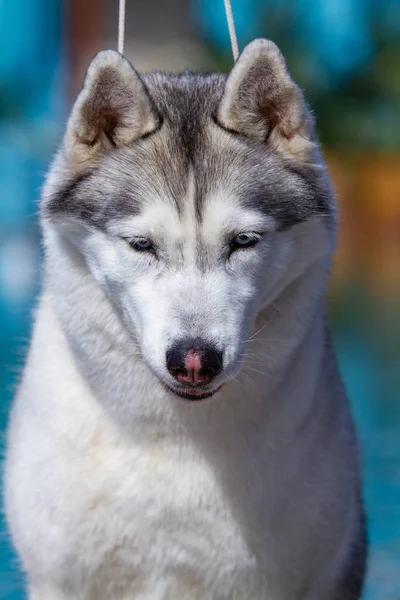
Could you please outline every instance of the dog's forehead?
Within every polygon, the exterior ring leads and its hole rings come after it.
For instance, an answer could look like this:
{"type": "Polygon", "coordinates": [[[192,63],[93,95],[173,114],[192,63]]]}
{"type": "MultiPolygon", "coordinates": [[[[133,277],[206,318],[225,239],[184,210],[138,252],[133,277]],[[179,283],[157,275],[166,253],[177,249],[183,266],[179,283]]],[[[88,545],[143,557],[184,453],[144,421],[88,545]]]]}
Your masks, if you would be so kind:
{"type": "Polygon", "coordinates": [[[115,153],[97,176],[97,185],[103,195],[111,199],[110,205],[113,215],[123,218],[139,214],[152,214],[155,220],[175,216],[179,217],[189,215],[198,222],[213,220],[221,224],[236,220],[236,224],[248,214],[258,213],[276,221],[279,225],[283,222],[292,224],[311,213],[312,191],[303,178],[285,169],[278,157],[262,148],[250,148],[241,140],[209,122],[198,132],[190,153],[183,141],[172,128],[166,125],[160,132],[133,148],[127,148],[115,153]],[[154,204],[158,206],[158,215],[153,212],[154,204]]]}
{"type": "Polygon", "coordinates": [[[186,182],[184,193],[177,202],[166,194],[158,193],[154,194],[148,193],[146,199],[142,200],[140,210],[133,214],[120,212],[107,223],[107,231],[128,237],[134,232],[165,239],[181,242],[185,240],[194,242],[201,240],[210,245],[219,245],[226,234],[232,234],[247,230],[257,230],[262,231],[276,228],[276,222],[274,218],[257,209],[245,205],[233,187],[228,189],[222,186],[210,187],[203,197],[200,210],[197,202],[198,194],[196,186],[196,180],[193,168],[190,168],[182,182],[182,188],[186,182]]]}
{"type": "MultiPolygon", "coordinates": [[[[182,142],[166,128],[143,145],[143,153],[133,149],[127,149],[116,155],[117,165],[112,160],[101,174],[105,181],[99,185],[103,194],[112,198],[113,217],[124,219],[135,218],[135,222],[144,224],[150,220],[154,225],[162,227],[179,221],[189,228],[190,224],[208,224],[208,230],[228,229],[235,230],[246,225],[247,220],[253,223],[269,218],[274,219],[273,208],[265,208],[265,178],[269,167],[274,170],[274,161],[265,160],[260,170],[260,162],[249,159],[235,138],[211,124],[208,131],[204,130],[196,153],[189,157],[182,142]]],[[[276,203],[284,188],[288,190],[288,185],[282,182],[272,194],[272,198],[276,203]]],[[[291,193],[284,191],[285,198],[291,193]]],[[[269,181],[273,188],[272,176],[269,181]]]]}

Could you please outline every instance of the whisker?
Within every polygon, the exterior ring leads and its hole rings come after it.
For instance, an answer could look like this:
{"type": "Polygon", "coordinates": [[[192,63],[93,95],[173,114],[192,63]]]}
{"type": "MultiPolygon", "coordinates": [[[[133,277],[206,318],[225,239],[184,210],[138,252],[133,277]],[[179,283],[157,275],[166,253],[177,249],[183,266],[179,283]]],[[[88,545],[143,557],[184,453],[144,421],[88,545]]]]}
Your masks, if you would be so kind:
{"type": "Polygon", "coordinates": [[[281,342],[288,341],[284,338],[277,338],[267,337],[269,338],[264,338],[250,339],[243,341],[240,343],[245,344],[259,342],[270,342],[268,341],[275,342],[281,342]]]}
{"type": "Polygon", "coordinates": [[[268,373],[266,373],[252,367],[247,366],[247,369],[250,371],[254,372],[263,376],[266,377],[268,376],[268,373]]]}
{"type": "MultiPolygon", "coordinates": [[[[242,371],[239,375],[237,379],[238,382],[239,380],[239,376],[241,377],[248,383],[253,387],[255,387],[255,382],[242,371]]],[[[244,387],[243,389],[245,389],[244,387]]]]}

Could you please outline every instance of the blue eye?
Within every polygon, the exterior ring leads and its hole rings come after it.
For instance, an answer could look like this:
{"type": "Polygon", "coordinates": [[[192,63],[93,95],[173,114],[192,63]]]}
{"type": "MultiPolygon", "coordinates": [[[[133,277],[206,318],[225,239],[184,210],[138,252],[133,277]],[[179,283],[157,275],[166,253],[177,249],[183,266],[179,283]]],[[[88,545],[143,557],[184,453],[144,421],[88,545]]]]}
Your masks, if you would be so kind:
{"type": "Polygon", "coordinates": [[[133,239],[129,240],[129,244],[134,250],[139,251],[149,251],[155,249],[151,240],[147,238],[135,238],[137,239],[133,239]]]}
{"type": "Polygon", "coordinates": [[[232,241],[231,247],[232,251],[243,248],[243,249],[252,247],[256,245],[260,239],[260,235],[252,233],[241,233],[236,236],[232,241]]]}

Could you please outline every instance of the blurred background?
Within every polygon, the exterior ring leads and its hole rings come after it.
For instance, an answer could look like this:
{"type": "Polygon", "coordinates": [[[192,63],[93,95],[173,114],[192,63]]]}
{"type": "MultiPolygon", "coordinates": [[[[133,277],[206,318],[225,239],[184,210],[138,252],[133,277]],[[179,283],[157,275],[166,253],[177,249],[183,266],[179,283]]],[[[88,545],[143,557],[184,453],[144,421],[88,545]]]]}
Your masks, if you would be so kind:
{"type": "MultiPolygon", "coordinates": [[[[362,447],[364,484],[371,545],[369,569],[365,600],[400,600],[400,171],[400,0],[232,0],[240,47],[258,35],[278,42],[315,115],[320,135],[341,206],[341,225],[339,247],[329,293],[330,316],[341,368],[355,416],[362,447]]],[[[40,238],[37,220],[37,204],[47,164],[59,142],[74,95],[78,92],[89,60],[100,48],[116,48],[118,0],[0,0],[0,418],[3,443],[10,402],[25,355],[40,276],[40,238]]],[[[232,60],[222,0],[127,0],[126,55],[139,70],[230,70],[232,60]]],[[[0,524],[0,600],[22,600],[22,578],[2,520],[0,524]]]]}

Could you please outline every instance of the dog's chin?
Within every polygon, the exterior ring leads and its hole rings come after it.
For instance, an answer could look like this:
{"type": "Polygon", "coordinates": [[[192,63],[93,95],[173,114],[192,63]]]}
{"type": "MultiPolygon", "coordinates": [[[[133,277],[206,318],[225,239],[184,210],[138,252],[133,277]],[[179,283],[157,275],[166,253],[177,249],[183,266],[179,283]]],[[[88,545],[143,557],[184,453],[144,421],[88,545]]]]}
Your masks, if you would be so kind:
{"type": "Polygon", "coordinates": [[[185,387],[179,388],[173,387],[163,382],[165,389],[176,396],[187,401],[194,402],[205,400],[210,398],[213,396],[221,389],[222,385],[212,390],[191,388],[185,387]]]}

